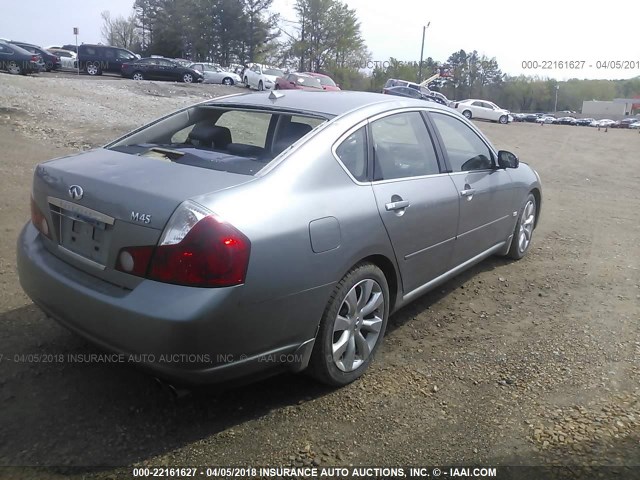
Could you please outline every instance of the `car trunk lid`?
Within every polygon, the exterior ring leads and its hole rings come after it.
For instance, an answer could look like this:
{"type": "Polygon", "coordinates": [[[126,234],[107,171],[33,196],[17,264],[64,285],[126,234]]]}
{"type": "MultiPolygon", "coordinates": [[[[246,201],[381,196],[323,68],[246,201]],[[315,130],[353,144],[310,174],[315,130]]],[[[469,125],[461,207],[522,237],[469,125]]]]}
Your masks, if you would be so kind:
{"type": "Polygon", "coordinates": [[[98,149],[92,151],[59,159],[39,165],[34,175],[33,194],[34,200],[49,222],[51,241],[45,243],[51,252],[68,263],[118,285],[131,288],[141,280],[115,270],[118,253],[123,246],[156,245],[164,228],[173,212],[183,201],[192,197],[226,189],[254,180],[253,176],[206,169],[160,160],[156,158],[137,156],[105,149],[98,149]]]}

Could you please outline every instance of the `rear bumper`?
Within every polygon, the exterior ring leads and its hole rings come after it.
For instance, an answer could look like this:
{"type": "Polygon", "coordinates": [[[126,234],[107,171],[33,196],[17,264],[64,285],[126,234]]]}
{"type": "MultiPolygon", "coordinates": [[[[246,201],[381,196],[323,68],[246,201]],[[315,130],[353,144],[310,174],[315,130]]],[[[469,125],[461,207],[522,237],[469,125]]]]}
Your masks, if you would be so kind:
{"type": "Polygon", "coordinates": [[[72,267],[49,252],[34,226],[29,222],[18,237],[17,260],[20,282],[27,295],[47,314],[66,327],[106,350],[127,356],[126,361],[168,380],[192,384],[206,384],[259,374],[263,371],[284,367],[300,369],[305,367],[323,306],[321,300],[328,290],[324,287],[259,304],[251,304],[243,296],[243,286],[214,289],[185,287],[144,280],[133,290],[126,290],[72,267]],[[317,317],[309,314],[309,307],[315,305],[319,310],[317,317]]]}

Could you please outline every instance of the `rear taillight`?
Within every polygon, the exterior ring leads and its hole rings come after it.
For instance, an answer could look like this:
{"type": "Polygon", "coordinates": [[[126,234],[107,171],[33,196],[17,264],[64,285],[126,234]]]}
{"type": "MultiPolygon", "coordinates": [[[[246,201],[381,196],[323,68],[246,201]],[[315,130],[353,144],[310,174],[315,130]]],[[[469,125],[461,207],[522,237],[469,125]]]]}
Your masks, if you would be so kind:
{"type": "Polygon", "coordinates": [[[31,197],[31,220],[36,229],[41,233],[50,239],[50,229],[47,221],[44,215],[36,203],[33,197],[31,197]]]}
{"type": "Polygon", "coordinates": [[[250,255],[250,242],[248,238],[231,225],[225,222],[208,210],[192,202],[187,201],[178,208],[169,221],[158,246],[126,247],[119,252],[116,269],[124,272],[162,282],[197,287],[225,287],[244,283],[250,255]]]}
{"type": "Polygon", "coordinates": [[[128,68],[129,65],[127,63],[123,63],[121,66],[121,70],[125,70],[123,69],[128,68]]]}

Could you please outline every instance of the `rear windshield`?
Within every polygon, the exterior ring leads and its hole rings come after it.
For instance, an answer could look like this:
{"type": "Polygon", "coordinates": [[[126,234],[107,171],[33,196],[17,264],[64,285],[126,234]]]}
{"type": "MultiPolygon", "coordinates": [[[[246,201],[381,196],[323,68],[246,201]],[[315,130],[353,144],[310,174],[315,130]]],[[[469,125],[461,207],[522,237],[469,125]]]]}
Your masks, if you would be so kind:
{"type": "Polygon", "coordinates": [[[330,78],[328,77],[323,77],[316,77],[319,78],[321,85],[330,86],[336,86],[335,82],[330,78]]]}
{"type": "Polygon", "coordinates": [[[223,108],[217,106],[199,105],[178,112],[157,122],[142,128],[107,146],[105,148],[125,153],[204,168],[242,174],[254,175],[268,164],[274,158],[329,118],[286,112],[223,108]]]}

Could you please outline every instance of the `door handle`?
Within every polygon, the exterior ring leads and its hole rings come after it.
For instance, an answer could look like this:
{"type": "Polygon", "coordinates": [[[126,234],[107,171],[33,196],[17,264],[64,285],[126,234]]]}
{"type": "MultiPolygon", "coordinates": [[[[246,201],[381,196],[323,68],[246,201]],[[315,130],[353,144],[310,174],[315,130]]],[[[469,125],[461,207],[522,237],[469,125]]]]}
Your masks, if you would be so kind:
{"type": "Polygon", "coordinates": [[[398,201],[392,202],[385,204],[385,207],[387,211],[401,210],[406,208],[410,206],[410,202],[405,200],[401,200],[403,201],[398,201]]]}
{"type": "Polygon", "coordinates": [[[468,188],[470,189],[465,189],[460,191],[461,196],[467,197],[471,197],[474,195],[475,191],[475,189],[474,189],[468,188]]]}

